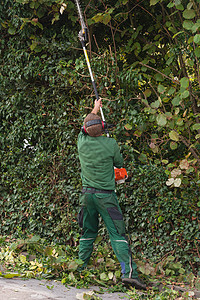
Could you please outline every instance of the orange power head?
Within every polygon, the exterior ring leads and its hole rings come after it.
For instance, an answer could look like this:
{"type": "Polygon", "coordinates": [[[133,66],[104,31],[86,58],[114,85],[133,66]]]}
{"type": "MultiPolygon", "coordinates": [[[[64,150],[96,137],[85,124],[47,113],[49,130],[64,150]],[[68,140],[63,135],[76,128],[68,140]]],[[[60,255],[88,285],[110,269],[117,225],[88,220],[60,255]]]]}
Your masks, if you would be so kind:
{"type": "Polygon", "coordinates": [[[125,168],[116,168],[114,169],[115,175],[115,181],[117,184],[124,183],[125,181],[128,177],[128,176],[127,172],[125,168]]]}

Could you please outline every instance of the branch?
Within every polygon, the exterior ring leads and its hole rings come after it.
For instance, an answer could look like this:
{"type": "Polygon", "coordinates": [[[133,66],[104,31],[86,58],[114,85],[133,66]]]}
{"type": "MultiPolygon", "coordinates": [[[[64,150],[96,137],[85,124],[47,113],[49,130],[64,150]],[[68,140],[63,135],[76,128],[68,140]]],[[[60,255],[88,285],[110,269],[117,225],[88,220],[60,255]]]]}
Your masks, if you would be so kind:
{"type": "Polygon", "coordinates": [[[179,84],[180,85],[179,81],[173,79],[163,73],[152,67],[141,62],[138,63],[140,64],[150,69],[151,69],[165,77],[174,83],[179,84]]]}

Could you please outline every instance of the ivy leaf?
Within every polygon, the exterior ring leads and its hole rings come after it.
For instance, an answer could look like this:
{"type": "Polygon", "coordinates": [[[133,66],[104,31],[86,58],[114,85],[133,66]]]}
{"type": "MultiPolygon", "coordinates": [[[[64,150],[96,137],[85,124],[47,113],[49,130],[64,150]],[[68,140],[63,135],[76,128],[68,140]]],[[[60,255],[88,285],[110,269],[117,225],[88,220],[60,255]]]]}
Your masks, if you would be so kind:
{"type": "Polygon", "coordinates": [[[180,164],[180,168],[183,169],[187,170],[189,168],[189,164],[187,160],[188,159],[185,159],[181,161],[180,164]]]}
{"type": "Polygon", "coordinates": [[[196,44],[200,43],[200,34],[196,34],[194,37],[194,41],[196,44]]]}
{"type": "Polygon", "coordinates": [[[164,219],[162,216],[159,216],[158,219],[158,223],[162,223],[164,219]]]}
{"type": "Polygon", "coordinates": [[[177,149],[178,145],[176,142],[170,142],[170,148],[173,150],[177,149]]]}
{"type": "Polygon", "coordinates": [[[199,59],[200,55],[200,47],[196,48],[194,52],[195,52],[195,54],[199,59]]]}
{"type": "Polygon", "coordinates": [[[169,178],[166,182],[167,187],[168,186],[171,186],[174,182],[174,178],[169,178]]]}
{"type": "Polygon", "coordinates": [[[189,87],[189,79],[187,77],[183,77],[183,79],[182,77],[180,81],[181,87],[185,88],[185,89],[189,87]]]}
{"type": "Polygon", "coordinates": [[[157,109],[160,105],[160,101],[158,100],[156,101],[151,103],[151,107],[157,109]]]}
{"type": "Polygon", "coordinates": [[[146,154],[142,153],[141,153],[139,157],[139,160],[144,163],[147,161],[147,157],[146,154]]]}
{"type": "Polygon", "coordinates": [[[183,27],[187,30],[191,30],[194,24],[191,20],[185,20],[183,23],[183,27]]]}
{"type": "Polygon", "coordinates": [[[150,0],[150,6],[155,5],[160,1],[158,0],[150,0]]]}
{"type": "Polygon", "coordinates": [[[16,32],[16,28],[12,26],[10,28],[9,26],[8,32],[9,34],[14,35],[16,32]]]}
{"type": "Polygon", "coordinates": [[[111,18],[111,15],[109,14],[104,14],[102,22],[106,25],[110,22],[111,18]]]}
{"type": "Polygon", "coordinates": [[[190,91],[186,90],[182,93],[181,94],[181,98],[183,99],[187,99],[185,98],[189,97],[189,92],[190,91]]]}
{"type": "Polygon", "coordinates": [[[180,187],[181,183],[181,178],[176,178],[174,181],[174,187],[180,187]]]}
{"type": "Polygon", "coordinates": [[[131,130],[132,129],[132,125],[130,124],[126,124],[125,127],[126,130],[131,130]]]}
{"type": "Polygon", "coordinates": [[[22,255],[19,256],[21,257],[19,257],[21,262],[24,264],[26,263],[26,256],[22,255]]]}
{"type": "Polygon", "coordinates": [[[144,93],[146,97],[150,97],[151,95],[151,90],[150,89],[146,89],[144,92],[144,93]]]}
{"type": "Polygon", "coordinates": [[[181,175],[181,170],[177,168],[173,169],[171,172],[171,176],[172,178],[176,178],[177,176],[181,175]]]}
{"type": "Polygon", "coordinates": [[[77,262],[73,261],[69,262],[68,266],[68,270],[76,271],[74,270],[76,270],[78,266],[77,262]]]}
{"type": "Polygon", "coordinates": [[[95,23],[102,22],[103,18],[103,14],[101,13],[99,13],[93,17],[92,20],[96,21],[95,22],[95,23]]]}
{"type": "Polygon", "coordinates": [[[167,94],[170,96],[171,95],[175,92],[175,88],[171,87],[169,88],[171,89],[169,89],[167,94]]]}
{"type": "Polygon", "coordinates": [[[181,100],[179,96],[177,94],[177,96],[173,98],[172,103],[174,106],[178,106],[179,105],[181,100]]]}
{"type": "Polygon", "coordinates": [[[159,114],[156,118],[157,124],[160,126],[165,126],[167,122],[167,119],[165,115],[161,114],[159,114]]]}
{"type": "Polygon", "coordinates": [[[173,130],[171,132],[170,130],[169,136],[171,140],[175,141],[179,141],[179,137],[178,133],[173,130]]]}
{"type": "Polygon", "coordinates": [[[192,126],[192,130],[200,130],[200,123],[197,123],[192,126]]]}
{"type": "Polygon", "coordinates": [[[157,89],[159,93],[163,94],[165,90],[165,87],[162,85],[158,85],[158,88],[157,89]]]}
{"type": "Polygon", "coordinates": [[[109,279],[106,274],[106,272],[105,274],[104,272],[100,274],[100,280],[107,281],[109,279]]]}
{"type": "Polygon", "coordinates": [[[111,280],[112,280],[114,276],[113,272],[109,272],[108,274],[108,278],[111,280]]]}
{"type": "Polygon", "coordinates": [[[196,15],[195,10],[191,9],[186,9],[185,11],[184,9],[183,16],[185,19],[193,19],[196,15]]]}

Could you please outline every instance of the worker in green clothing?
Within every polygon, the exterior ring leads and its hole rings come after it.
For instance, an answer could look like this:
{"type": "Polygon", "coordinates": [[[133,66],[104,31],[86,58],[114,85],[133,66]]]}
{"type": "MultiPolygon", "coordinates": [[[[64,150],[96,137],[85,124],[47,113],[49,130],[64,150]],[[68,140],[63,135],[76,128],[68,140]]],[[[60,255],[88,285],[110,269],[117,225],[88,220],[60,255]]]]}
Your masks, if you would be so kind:
{"type": "Polygon", "coordinates": [[[79,224],[82,228],[82,235],[80,239],[79,258],[84,262],[83,267],[87,265],[93,249],[93,245],[98,233],[98,228],[99,216],[100,214],[107,228],[114,252],[121,265],[122,277],[122,283],[133,286],[138,289],[146,289],[146,285],[139,279],[136,265],[132,260],[131,252],[125,234],[125,226],[122,213],[115,192],[115,182],[114,167],[121,168],[123,165],[123,159],[115,139],[106,137],[102,135],[103,129],[103,124],[100,118],[97,114],[102,104],[101,100],[95,100],[94,108],[91,113],[87,115],[84,121],[84,125],[83,129],[86,133],[80,132],[78,139],[78,150],[81,167],[82,190],[81,201],[81,209],[79,215],[79,224]]]}

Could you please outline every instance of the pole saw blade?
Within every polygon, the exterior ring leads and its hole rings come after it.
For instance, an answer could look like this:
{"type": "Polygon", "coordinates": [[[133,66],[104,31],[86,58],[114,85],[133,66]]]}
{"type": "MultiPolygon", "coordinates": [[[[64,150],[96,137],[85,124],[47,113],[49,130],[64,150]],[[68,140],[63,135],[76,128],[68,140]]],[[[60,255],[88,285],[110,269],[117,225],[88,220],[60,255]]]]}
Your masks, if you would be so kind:
{"type": "Polygon", "coordinates": [[[87,31],[87,29],[83,16],[80,3],[79,0],[75,0],[75,1],[77,8],[80,21],[82,30],[80,31],[78,36],[79,36],[80,41],[82,41],[87,42],[88,38],[87,31]]]}

